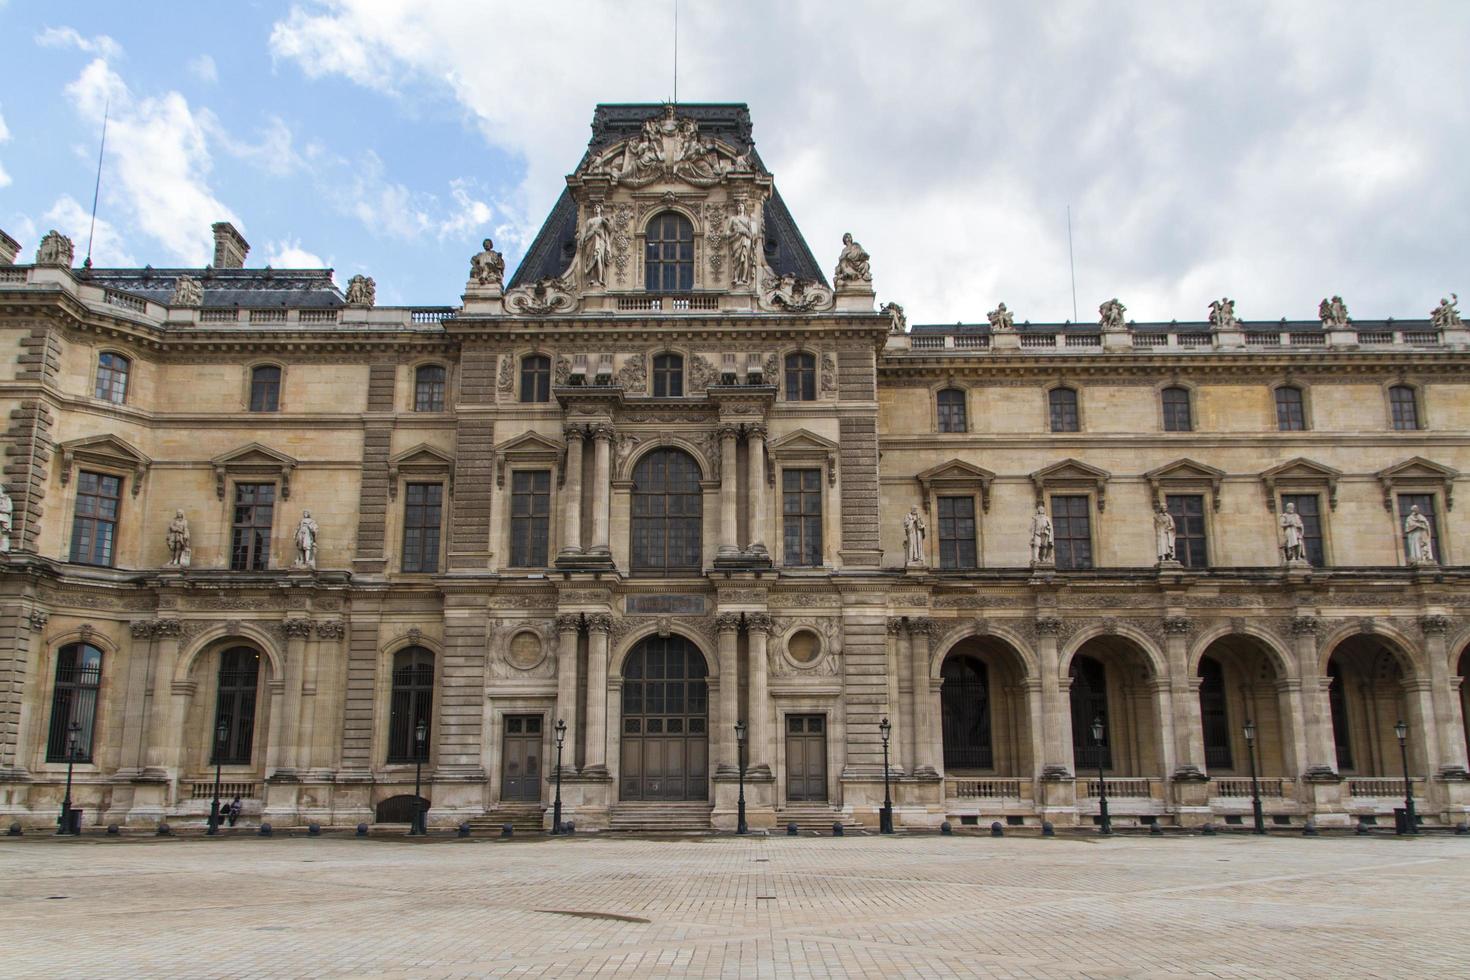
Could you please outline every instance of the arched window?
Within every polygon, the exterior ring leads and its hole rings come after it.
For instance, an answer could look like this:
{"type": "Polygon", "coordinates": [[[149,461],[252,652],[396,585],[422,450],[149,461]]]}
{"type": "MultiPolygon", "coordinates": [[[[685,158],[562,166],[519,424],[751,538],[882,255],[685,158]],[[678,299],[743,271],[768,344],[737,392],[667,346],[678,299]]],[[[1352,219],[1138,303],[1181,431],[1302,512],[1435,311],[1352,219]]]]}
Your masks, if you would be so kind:
{"type": "Polygon", "coordinates": [[[1389,390],[1393,429],[1404,431],[1413,431],[1421,428],[1416,390],[1408,385],[1394,385],[1389,390]]]}
{"type": "Polygon", "coordinates": [[[281,378],[281,370],[278,366],[264,365],[252,368],[251,375],[249,409],[253,412],[276,412],[279,408],[279,398],[281,378]]]}
{"type": "Polygon", "coordinates": [[[1102,662],[1089,656],[1077,655],[1072,664],[1070,697],[1074,750],[1074,766],[1080,771],[1097,770],[1101,758],[1101,767],[1107,769],[1112,767],[1110,744],[1112,734],[1108,710],[1106,670],[1102,662]],[[1092,727],[1095,719],[1101,719],[1104,730],[1102,744],[1095,744],[1092,735],[1092,727]]]}
{"type": "Polygon", "coordinates": [[[656,355],[653,359],[653,396],[658,397],[681,397],[684,391],[683,384],[683,359],[680,355],[672,353],[656,355]]]}
{"type": "Polygon", "coordinates": [[[447,374],[446,369],[439,365],[422,365],[415,371],[415,391],[414,410],[418,412],[442,412],[445,408],[446,378],[447,374]]]}
{"type": "Polygon", "coordinates": [[[47,762],[68,762],[72,726],[77,725],[74,762],[92,762],[95,720],[101,672],[102,650],[84,642],[61,647],[58,654],[46,757],[47,762]]]}
{"type": "Polygon", "coordinates": [[[118,404],[124,404],[126,400],[130,365],[129,359],[119,354],[108,352],[99,354],[95,388],[95,398],[118,404]]]}
{"type": "Polygon", "coordinates": [[[1233,768],[1223,669],[1220,662],[1211,657],[1202,657],[1199,667],[1201,682],[1199,692],[1206,767],[1212,770],[1233,768]]]}
{"type": "Polygon", "coordinates": [[[815,355],[805,352],[795,352],[787,355],[784,363],[786,400],[791,401],[811,401],[816,399],[817,383],[815,355]]]}
{"type": "Polygon", "coordinates": [[[646,227],[645,280],[646,289],[653,291],[687,291],[693,289],[693,227],[689,220],[676,212],[665,212],[655,217],[646,227]]]}
{"type": "Polygon", "coordinates": [[[631,534],[632,570],[636,573],[663,575],[697,573],[701,565],[701,520],[702,508],[699,467],[687,453],[673,449],[662,449],[651,452],[638,462],[633,475],[631,534]]]}
{"type": "Polygon", "coordinates": [[[551,375],[551,359],[546,355],[528,355],[521,360],[521,378],[520,399],[521,403],[534,403],[550,401],[551,375]]]}
{"type": "Polygon", "coordinates": [[[993,754],[987,666],[980,658],[962,655],[948,657],[941,668],[942,685],[941,693],[943,753],[945,769],[993,769],[993,754]]]}
{"type": "Polygon", "coordinates": [[[1050,422],[1050,431],[1058,433],[1078,432],[1080,428],[1078,405],[1078,396],[1076,390],[1068,387],[1058,387],[1051,390],[1048,395],[1050,422]]]}
{"type": "Polygon", "coordinates": [[[431,737],[434,678],[434,654],[423,647],[411,646],[396,652],[393,663],[387,759],[388,763],[408,763],[427,760],[429,741],[431,737]],[[421,721],[425,727],[426,735],[421,751],[417,744],[415,731],[421,721]]]}
{"type": "Polygon", "coordinates": [[[1279,431],[1306,431],[1304,395],[1301,388],[1290,385],[1283,385],[1275,389],[1275,404],[1279,431]]]}
{"type": "Polygon", "coordinates": [[[965,392],[959,389],[946,389],[938,392],[936,397],[937,405],[938,431],[944,433],[968,432],[965,392]]]}
{"type": "Polygon", "coordinates": [[[210,763],[249,765],[252,757],[259,667],[259,652],[247,647],[236,647],[224,651],[221,655],[218,674],[215,724],[209,737],[214,747],[210,763]],[[221,725],[227,731],[223,744],[217,739],[221,725]]]}
{"type": "Polygon", "coordinates": [[[1343,677],[1336,659],[1329,661],[1327,672],[1329,680],[1329,708],[1332,725],[1337,765],[1339,772],[1352,770],[1354,766],[1346,694],[1343,677]]]}
{"type": "Polygon", "coordinates": [[[1193,430],[1190,396],[1188,389],[1178,386],[1171,386],[1163,389],[1161,394],[1164,430],[1170,432],[1188,432],[1193,430]]]}

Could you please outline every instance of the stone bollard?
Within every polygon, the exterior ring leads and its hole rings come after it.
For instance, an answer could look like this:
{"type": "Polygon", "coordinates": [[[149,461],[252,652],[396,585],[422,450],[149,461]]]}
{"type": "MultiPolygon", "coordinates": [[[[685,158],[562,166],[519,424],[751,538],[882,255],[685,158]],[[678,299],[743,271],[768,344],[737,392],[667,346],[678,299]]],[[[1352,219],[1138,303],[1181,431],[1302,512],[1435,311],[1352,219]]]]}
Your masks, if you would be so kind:
{"type": "Polygon", "coordinates": [[[21,824],[17,821],[10,823],[7,831],[7,835],[17,837],[23,835],[23,829],[21,824]]]}
{"type": "Polygon", "coordinates": [[[839,822],[834,822],[832,829],[832,837],[839,837],[844,836],[844,826],[839,822]]]}
{"type": "Polygon", "coordinates": [[[1367,823],[1361,820],[1356,824],[1355,833],[1358,835],[1367,835],[1370,833],[1367,823]]]}
{"type": "Polygon", "coordinates": [[[500,829],[500,838],[505,839],[513,838],[514,833],[514,828],[512,824],[506,823],[500,829]]]}
{"type": "Polygon", "coordinates": [[[798,836],[800,830],[795,822],[791,823],[788,823],[786,830],[787,836],[798,836]]]}
{"type": "Polygon", "coordinates": [[[468,822],[462,822],[458,825],[457,832],[459,838],[468,838],[471,834],[471,828],[468,822]]]}
{"type": "Polygon", "coordinates": [[[319,823],[313,822],[309,822],[307,828],[308,836],[316,837],[321,835],[321,827],[319,823]]]}
{"type": "Polygon", "coordinates": [[[118,836],[120,833],[120,829],[119,824],[113,823],[108,825],[106,833],[110,836],[118,836]]]}
{"type": "Polygon", "coordinates": [[[1216,833],[1213,823],[1206,822],[1201,829],[1202,834],[1206,836],[1214,836],[1216,833]]]}
{"type": "Polygon", "coordinates": [[[169,825],[165,822],[160,822],[157,827],[156,832],[157,836],[165,837],[171,835],[172,831],[169,825]]]}
{"type": "Polygon", "coordinates": [[[1055,826],[1049,821],[1043,821],[1041,825],[1042,833],[1042,837],[1055,837],[1055,826]]]}
{"type": "Polygon", "coordinates": [[[1150,824],[1149,834],[1152,836],[1162,836],[1163,832],[1161,824],[1156,820],[1150,824]]]}
{"type": "Polygon", "coordinates": [[[563,825],[563,834],[567,836],[573,835],[575,832],[575,823],[572,821],[566,821],[563,825]]]}
{"type": "Polygon", "coordinates": [[[1465,822],[1461,822],[1455,825],[1455,834],[1463,836],[1464,835],[1470,834],[1470,825],[1465,822]]]}
{"type": "Polygon", "coordinates": [[[367,837],[369,834],[369,825],[366,823],[359,823],[356,827],[355,833],[357,837],[367,837]]]}
{"type": "Polygon", "coordinates": [[[990,836],[995,838],[1004,837],[1004,825],[999,821],[993,821],[990,827],[990,836]]]}
{"type": "Polygon", "coordinates": [[[952,825],[947,820],[941,823],[940,828],[939,828],[941,835],[952,835],[953,831],[952,825]]]}
{"type": "Polygon", "coordinates": [[[267,822],[262,822],[259,827],[258,832],[259,836],[266,837],[271,837],[273,834],[273,829],[271,824],[267,822]]]}

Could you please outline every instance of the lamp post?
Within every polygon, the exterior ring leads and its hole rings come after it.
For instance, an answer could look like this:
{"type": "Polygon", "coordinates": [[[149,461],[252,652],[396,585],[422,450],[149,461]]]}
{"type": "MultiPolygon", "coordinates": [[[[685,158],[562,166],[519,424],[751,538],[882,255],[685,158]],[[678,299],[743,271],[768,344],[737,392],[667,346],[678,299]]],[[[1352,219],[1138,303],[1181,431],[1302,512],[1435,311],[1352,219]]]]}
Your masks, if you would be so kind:
{"type": "Polygon", "coordinates": [[[424,758],[427,738],[427,724],[421,717],[414,728],[415,752],[415,785],[413,818],[410,830],[410,836],[426,836],[426,816],[421,795],[421,771],[424,758]]]}
{"type": "Polygon", "coordinates": [[[883,806],[880,812],[880,834],[893,834],[892,803],[890,793],[889,770],[889,743],[891,732],[891,723],[886,716],[880,722],[879,727],[882,740],[884,759],[884,799],[883,806]]]}
{"type": "Polygon", "coordinates": [[[1255,738],[1256,730],[1252,721],[1247,718],[1243,730],[1248,747],[1250,766],[1254,828],[1254,834],[1265,834],[1266,830],[1264,821],[1263,810],[1257,771],[1255,749],[1255,738]]]}
{"type": "Polygon", "coordinates": [[[61,815],[59,819],[57,835],[71,835],[73,832],[71,816],[73,768],[76,758],[79,741],[80,727],[79,723],[74,720],[70,724],[67,730],[67,773],[64,797],[61,808],[61,815]]]}
{"type": "Polygon", "coordinates": [[[1112,831],[1107,799],[1103,763],[1103,741],[1105,733],[1105,728],[1101,715],[1097,715],[1091,726],[1091,733],[1094,745],[1098,772],[1100,819],[1100,833],[1104,835],[1111,835],[1112,831]]]}
{"type": "Polygon", "coordinates": [[[1412,793],[1412,784],[1409,771],[1406,742],[1408,734],[1408,727],[1404,721],[1399,720],[1393,728],[1400,746],[1402,767],[1405,786],[1406,833],[1412,835],[1418,834],[1416,813],[1412,793]]]}
{"type": "Polygon", "coordinates": [[[738,812],[736,834],[743,835],[748,834],[748,828],[746,814],[746,802],[744,792],[744,779],[746,767],[746,749],[747,727],[743,720],[737,722],[734,727],[737,742],[738,764],[738,781],[739,789],[737,806],[738,812]]]}
{"type": "Polygon", "coordinates": [[[225,744],[229,734],[229,727],[225,720],[221,719],[218,723],[215,732],[216,737],[214,750],[215,764],[215,775],[213,795],[207,831],[207,835],[212,836],[217,835],[220,822],[220,798],[222,758],[224,753],[225,744]]]}
{"type": "Polygon", "coordinates": [[[555,727],[555,737],[557,753],[557,758],[555,774],[555,795],[553,813],[553,825],[550,832],[554,835],[562,834],[562,804],[561,793],[562,755],[566,734],[567,727],[564,719],[559,719],[555,727]]]}

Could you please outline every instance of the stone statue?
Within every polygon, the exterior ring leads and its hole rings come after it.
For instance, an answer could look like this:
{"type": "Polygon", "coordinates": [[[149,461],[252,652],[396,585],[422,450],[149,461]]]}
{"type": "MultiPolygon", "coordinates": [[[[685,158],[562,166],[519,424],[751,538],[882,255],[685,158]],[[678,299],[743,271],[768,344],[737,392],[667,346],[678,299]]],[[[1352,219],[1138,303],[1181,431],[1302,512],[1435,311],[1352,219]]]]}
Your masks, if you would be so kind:
{"type": "Polygon", "coordinates": [[[293,567],[304,568],[316,568],[318,539],[319,531],[317,522],[311,517],[310,510],[304,512],[295,534],[296,559],[293,567]]]}
{"type": "Polygon", "coordinates": [[[1126,307],[1116,297],[1101,304],[1099,308],[1101,326],[1108,331],[1121,331],[1126,329],[1124,316],[1126,312],[1126,307]]]}
{"type": "Polygon", "coordinates": [[[35,264],[71,268],[74,256],[74,247],[71,239],[52,228],[42,239],[37,250],[35,264]]]}
{"type": "Polygon", "coordinates": [[[1009,311],[1005,303],[1001,302],[995,310],[990,311],[987,315],[989,321],[994,332],[1007,332],[1014,329],[1014,320],[1013,313],[1009,311]]]}
{"type": "Polygon", "coordinates": [[[1233,330],[1237,322],[1235,315],[1235,300],[1228,298],[1221,298],[1210,303],[1209,322],[1215,330],[1233,330]]]}
{"type": "Polygon", "coordinates": [[[1155,508],[1154,523],[1157,559],[1160,563],[1177,561],[1176,552],[1176,525],[1173,517],[1167,511],[1162,504],[1156,503],[1155,508]]]}
{"type": "Polygon", "coordinates": [[[601,203],[593,206],[593,214],[587,218],[580,240],[583,259],[583,271],[589,284],[605,286],[608,260],[611,254],[611,235],[609,221],[603,216],[601,203]]]}
{"type": "Polygon", "coordinates": [[[351,277],[346,293],[346,304],[351,307],[372,308],[375,304],[375,280],[371,277],[358,274],[351,277]]]}
{"type": "Polygon", "coordinates": [[[1294,504],[1287,503],[1279,521],[1283,536],[1282,545],[1282,553],[1286,562],[1305,562],[1304,525],[1301,517],[1296,511],[1294,504]]]}
{"type": "Polygon", "coordinates": [[[906,332],[907,325],[905,312],[902,306],[895,302],[882,304],[880,312],[890,315],[891,325],[890,332],[894,334],[902,334],[906,332]]]}
{"type": "Polygon", "coordinates": [[[918,513],[918,509],[915,505],[904,518],[903,524],[906,558],[906,564],[912,566],[925,564],[923,541],[927,533],[927,525],[918,513]]]}
{"type": "Polygon", "coordinates": [[[11,536],[14,504],[4,485],[0,483],[0,554],[8,554],[11,550],[11,536]]]}
{"type": "Polygon", "coordinates": [[[1343,328],[1349,325],[1349,315],[1344,302],[1340,296],[1334,295],[1330,299],[1324,298],[1319,305],[1319,317],[1324,327],[1333,328],[1331,327],[1343,328]]]}
{"type": "Polygon", "coordinates": [[[834,285],[840,288],[845,285],[867,283],[871,282],[870,256],[854,239],[851,233],[844,233],[842,240],[843,246],[833,278],[834,285]]]}
{"type": "Polygon", "coordinates": [[[747,212],[745,201],[736,201],[736,212],[730,216],[726,223],[725,234],[729,243],[733,285],[745,285],[749,283],[755,267],[756,255],[756,233],[754,221],[747,212]]]}
{"type": "Polygon", "coordinates": [[[1413,505],[1405,519],[1403,530],[1410,564],[1432,564],[1436,561],[1433,551],[1431,527],[1427,516],[1422,513],[1417,505],[1413,505]]]}
{"type": "Polygon", "coordinates": [[[1030,542],[1032,564],[1049,564],[1053,562],[1054,546],[1054,531],[1052,522],[1043,505],[1038,505],[1031,523],[1030,542]]]}
{"type": "Polygon", "coordinates": [[[189,567],[192,561],[191,538],[189,526],[182,510],[176,510],[176,515],[169,524],[166,534],[166,543],[170,554],[169,567],[189,567]]]}
{"type": "Polygon", "coordinates": [[[176,279],[173,292],[168,305],[172,307],[198,307],[202,305],[203,299],[203,290],[201,282],[197,279],[188,275],[179,275],[176,279]]]}
{"type": "Polygon", "coordinates": [[[483,251],[472,257],[471,262],[470,281],[475,284],[485,286],[502,284],[504,275],[505,265],[502,254],[493,248],[493,241],[488,238],[483,241],[483,251]]]}
{"type": "Polygon", "coordinates": [[[1439,329],[1462,326],[1461,315],[1457,307],[1458,297],[1456,293],[1451,293],[1449,298],[1442,298],[1438,307],[1431,311],[1430,316],[1433,325],[1439,329]]]}

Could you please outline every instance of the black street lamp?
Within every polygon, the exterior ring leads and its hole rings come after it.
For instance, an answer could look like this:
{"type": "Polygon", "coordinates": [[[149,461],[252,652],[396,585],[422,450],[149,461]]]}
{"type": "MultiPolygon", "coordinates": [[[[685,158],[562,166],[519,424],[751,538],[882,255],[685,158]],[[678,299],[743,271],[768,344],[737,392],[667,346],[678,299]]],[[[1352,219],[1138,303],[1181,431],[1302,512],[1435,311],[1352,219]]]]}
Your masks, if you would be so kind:
{"type": "Polygon", "coordinates": [[[879,723],[884,755],[884,799],[883,806],[880,812],[880,834],[894,834],[893,824],[892,803],[890,792],[889,769],[889,744],[892,724],[886,716],[879,723]]]}
{"type": "Polygon", "coordinates": [[[1408,734],[1408,726],[1400,719],[1393,728],[1400,746],[1402,767],[1405,786],[1406,833],[1412,835],[1418,835],[1417,819],[1412,792],[1412,783],[1409,772],[1406,742],[1408,734]]]}
{"type": "Polygon", "coordinates": [[[229,734],[229,728],[225,720],[221,719],[218,723],[215,732],[216,737],[214,754],[215,760],[215,775],[213,796],[208,824],[207,835],[212,836],[217,835],[220,822],[220,796],[222,759],[227,738],[229,734]]]}
{"type": "Polygon", "coordinates": [[[1252,721],[1247,719],[1244,725],[1244,736],[1247,742],[1250,765],[1254,827],[1254,834],[1265,834],[1266,830],[1263,813],[1263,809],[1257,772],[1255,748],[1255,738],[1256,730],[1252,721]]]}
{"type": "Polygon", "coordinates": [[[557,758],[555,774],[555,794],[551,834],[558,835],[562,833],[562,802],[561,795],[562,755],[567,729],[564,719],[559,719],[555,727],[555,736],[557,752],[557,758]]]}
{"type": "Polygon", "coordinates": [[[68,764],[65,790],[58,827],[57,835],[66,835],[79,834],[79,828],[74,830],[71,816],[73,767],[76,759],[79,744],[80,726],[74,719],[67,729],[67,760],[68,764]]]}
{"type": "Polygon", "coordinates": [[[1112,831],[1107,799],[1103,763],[1103,742],[1105,731],[1102,715],[1097,715],[1091,726],[1091,731],[1097,763],[1099,788],[1100,826],[1100,833],[1104,835],[1111,835],[1112,831]]]}
{"type": "Polygon", "coordinates": [[[746,814],[746,802],[744,792],[744,779],[746,768],[746,749],[747,729],[744,720],[737,722],[734,727],[737,744],[739,780],[737,834],[744,835],[748,833],[748,828],[746,814]]]}
{"type": "Polygon", "coordinates": [[[415,751],[415,785],[413,817],[409,834],[413,836],[426,836],[426,815],[421,794],[421,771],[426,749],[427,731],[426,722],[421,718],[414,729],[415,751]]]}

